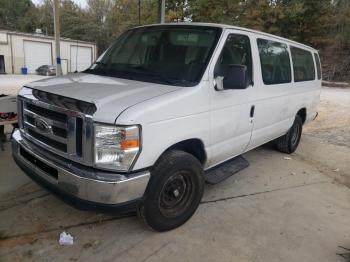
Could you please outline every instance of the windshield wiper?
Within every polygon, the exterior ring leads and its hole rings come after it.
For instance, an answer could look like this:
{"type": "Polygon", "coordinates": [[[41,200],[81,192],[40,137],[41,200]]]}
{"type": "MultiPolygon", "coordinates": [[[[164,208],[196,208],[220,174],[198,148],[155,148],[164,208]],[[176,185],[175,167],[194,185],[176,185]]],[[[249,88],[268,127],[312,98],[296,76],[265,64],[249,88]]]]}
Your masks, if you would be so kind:
{"type": "Polygon", "coordinates": [[[107,64],[100,62],[95,62],[91,67],[83,71],[83,73],[88,73],[100,75],[107,75],[109,70],[109,69],[105,68],[107,67],[107,64]],[[97,65],[94,67],[92,66],[97,65]]]}
{"type": "Polygon", "coordinates": [[[158,72],[151,69],[151,68],[140,65],[139,66],[135,66],[129,67],[132,69],[140,72],[150,76],[153,77],[157,78],[162,81],[166,83],[171,85],[175,85],[176,83],[167,77],[163,75],[158,72]]]}

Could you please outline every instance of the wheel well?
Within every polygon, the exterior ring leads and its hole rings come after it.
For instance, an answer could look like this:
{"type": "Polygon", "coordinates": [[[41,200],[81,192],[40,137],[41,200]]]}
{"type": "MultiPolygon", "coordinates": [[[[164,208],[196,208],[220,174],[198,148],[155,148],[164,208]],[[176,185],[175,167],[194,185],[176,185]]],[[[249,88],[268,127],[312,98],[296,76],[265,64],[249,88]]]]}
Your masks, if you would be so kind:
{"type": "Polygon", "coordinates": [[[297,112],[297,116],[298,115],[301,117],[303,125],[305,123],[306,119],[306,108],[303,108],[301,109],[297,112]]]}
{"type": "Polygon", "coordinates": [[[206,161],[206,155],[203,142],[201,140],[197,139],[188,139],[175,144],[168,148],[166,151],[171,150],[181,150],[188,153],[192,155],[198,159],[203,166],[206,161]]]}

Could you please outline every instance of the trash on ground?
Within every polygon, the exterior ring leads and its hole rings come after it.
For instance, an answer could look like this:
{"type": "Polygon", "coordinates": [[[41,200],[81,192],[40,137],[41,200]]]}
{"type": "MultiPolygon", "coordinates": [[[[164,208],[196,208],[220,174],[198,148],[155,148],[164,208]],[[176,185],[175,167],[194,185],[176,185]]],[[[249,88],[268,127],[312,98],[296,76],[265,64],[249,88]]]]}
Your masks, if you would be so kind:
{"type": "Polygon", "coordinates": [[[73,236],[69,234],[68,234],[64,231],[60,234],[59,243],[61,245],[73,245],[73,236]]]}
{"type": "Polygon", "coordinates": [[[293,158],[289,157],[283,157],[284,160],[291,160],[293,158]]]}
{"type": "Polygon", "coordinates": [[[334,172],[339,172],[339,168],[337,168],[332,171],[334,172]]]}
{"type": "Polygon", "coordinates": [[[292,174],[293,176],[297,174],[295,172],[291,172],[291,176],[292,174]]]}

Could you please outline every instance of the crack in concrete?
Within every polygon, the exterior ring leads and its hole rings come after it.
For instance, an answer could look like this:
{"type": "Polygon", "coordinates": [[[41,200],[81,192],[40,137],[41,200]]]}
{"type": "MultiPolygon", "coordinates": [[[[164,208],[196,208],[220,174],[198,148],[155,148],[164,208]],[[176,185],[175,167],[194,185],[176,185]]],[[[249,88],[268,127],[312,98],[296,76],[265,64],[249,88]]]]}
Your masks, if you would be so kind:
{"type": "Polygon", "coordinates": [[[49,193],[44,193],[44,194],[34,197],[31,198],[26,200],[19,200],[19,203],[12,205],[9,207],[2,208],[1,207],[0,212],[8,210],[13,208],[19,206],[27,204],[32,201],[38,199],[43,198],[51,194],[49,193]]]}
{"type": "Polygon", "coordinates": [[[124,219],[133,216],[130,214],[125,214],[127,215],[115,217],[103,219],[96,220],[87,222],[83,222],[76,224],[65,226],[64,226],[57,228],[51,228],[42,231],[36,232],[32,232],[28,233],[2,237],[0,239],[0,245],[2,241],[4,241],[9,240],[15,238],[25,237],[42,234],[44,233],[48,233],[60,230],[66,230],[78,227],[89,225],[97,224],[111,221],[124,219]]]}
{"type": "Polygon", "coordinates": [[[161,250],[173,242],[174,241],[170,241],[160,246],[159,248],[154,251],[149,255],[140,262],[144,262],[148,260],[155,255],[159,253],[160,249],[161,250]]]}
{"type": "Polygon", "coordinates": [[[18,196],[9,198],[8,199],[4,199],[0,200],[0,203],[5,203],[10,201],[19,199],[24,198],[27,196],[32,194],[35,193],[42,191],[42,192],[46,192],[43,188],[39,188],[39,189],[34,190],[18,196]]]}
{"type": "Polygon", "coordinates": [[[268,193],[279,191],[287,190],[290,189],[303,187],[312,185],[321,184],[330,183],[330,181],[321,181],[312,183],[297,185],[288,187],[273,189],[264,191],[256,192],[248,194],[244,194],[230,197],[220,198],[212,200],[202,201],[201,200],[200,204],[205,204],[219,202],[225,201],[233,199],[246,197],[258,195],[268,193]]]}

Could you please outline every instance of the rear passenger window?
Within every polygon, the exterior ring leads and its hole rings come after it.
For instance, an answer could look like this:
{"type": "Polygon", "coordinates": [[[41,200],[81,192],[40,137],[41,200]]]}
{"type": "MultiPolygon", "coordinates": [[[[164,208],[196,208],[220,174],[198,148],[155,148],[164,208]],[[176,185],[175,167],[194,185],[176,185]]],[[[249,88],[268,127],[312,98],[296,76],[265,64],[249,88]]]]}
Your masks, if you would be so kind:
{"type": "Polygon", "coordinates": [[[321,69],[320,60],[318,54],[314,53],[315,61],[316,61],[317,77],[319,79],[321,79],[321,69]]]}
{"type": "Polygon", "coordinates": [[[293,47],[291,47],[291,52],[293,64],[294,76],[294,80],[295,82],[306,81],[314,80],[315,78],[315,70],[313,58],[311,52],[299,48],[293,47]]]}
{"type": "Polygon", "coordinates": [[[288,49],[286,44],[281,43],[262,39],[257,40],[260,57],[262,73],[263,80],[266,85],[276,84],[287,83],[291,82],[291,70],[289,54],[288,49]]]}

